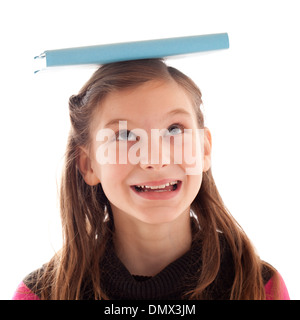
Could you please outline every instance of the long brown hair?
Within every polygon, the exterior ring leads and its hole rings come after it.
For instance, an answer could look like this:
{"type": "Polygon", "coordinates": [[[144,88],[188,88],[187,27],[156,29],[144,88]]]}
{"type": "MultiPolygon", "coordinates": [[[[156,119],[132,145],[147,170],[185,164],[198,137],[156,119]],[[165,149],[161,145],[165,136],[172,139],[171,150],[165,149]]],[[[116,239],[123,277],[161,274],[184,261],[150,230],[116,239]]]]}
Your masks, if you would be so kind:
{"type": "MultiPolygon", "coordinates": [[[[136,87],[141,84],[155,79],[170,81],[175,80],[188,94],[194,106],[198,119],[199,127],[204,128],[203,115],[201,111],[202,97],[200,90],[191,79],[176,69],[168,66],[160,59],[149,59],[114,63],[101,66],[84,86],[77,95],[70,96],[69,105],[71,125],[66,151],[64,171],[61,182],[60,203],[63,232],[63,247],[45,266],[39,282],[39,292],[42,299],[81,299],[87,283],[91,289],[95,299],[110,299],[104,293],[101,287],[100,270],[99,262],[104,253],[108,239],[113,232],[113,217],[109,202],[104,193],[100,183],[96,186],[90,186],[86,184],[78,168],[79,146],[89,147],[91,141],[90,132],[90,125],[95,111],[109,93],[131,87],[136,87]]],[[[203,174],[203,180],[200,190],[190,207],[201,227],[202,251],[202,270],[195,289],[189,292],[189,299],[211,299],[206,289],[215,280],[220,268],[221,252],[219,233],[223,234],[229,246],[234,261],[234,279],[230,294],[230,299],[265,299],[264,283],[262,276],[262,268],[267,265],[259,258],[247,236],[225,207],[214,182],[211,169],[203,174]]],[[[269,270],[276,274],[275,270],[268,265],[269,270]]]]}

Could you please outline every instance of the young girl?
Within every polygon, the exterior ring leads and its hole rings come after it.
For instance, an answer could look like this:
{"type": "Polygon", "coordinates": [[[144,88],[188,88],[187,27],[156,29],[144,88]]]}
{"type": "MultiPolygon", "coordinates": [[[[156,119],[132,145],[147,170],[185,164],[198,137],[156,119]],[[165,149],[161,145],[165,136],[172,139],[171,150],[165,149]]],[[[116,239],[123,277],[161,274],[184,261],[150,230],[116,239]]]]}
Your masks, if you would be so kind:
{"type": "Polygon", "coordinates": [[[13,299],[223,299],[289,299],[288,292],[280,275],[273,267],[259,258],[247,236],[225,207],[215,185],[210,167],[211,147],[211,136],[203,121],[201,92],[191,79],[174,68],[167,66],[160,58],[113,63],[101,66],[84,86],[78,94],[71,97],[69,103],[71,126],[68,142],[60,196],[61,214],[63,229],[63,245],[61,250],[39,270],[33,272],[25,278],[16,291],[13,299]],[[196,165],[183,156],[189,146],[194,154],[200,148],[200,155],[196,165]],[[158,128],[161,134],[155,142],[154,134],[158,128]],[[162,148],[169,142],[170,152],[162,148]],[[185,152],[175,159],[180,149],[185,152]],[[196,140],[197,132],[201,132],[200,139],[196,140]]]}

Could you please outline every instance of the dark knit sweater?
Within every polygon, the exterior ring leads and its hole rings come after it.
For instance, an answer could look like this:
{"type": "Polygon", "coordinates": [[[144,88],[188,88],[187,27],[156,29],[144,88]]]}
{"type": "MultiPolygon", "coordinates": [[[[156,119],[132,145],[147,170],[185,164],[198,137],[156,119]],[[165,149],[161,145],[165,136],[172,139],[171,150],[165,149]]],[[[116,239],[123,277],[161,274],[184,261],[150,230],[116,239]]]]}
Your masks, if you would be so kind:
{"type": "MultiPolygon", "coordinates": [[[[131,275],[116,255],[113,249],[107,250],[102,267],[106,271],[102,273],[102,286],[106,293],[111,299],[120,300],[134,300],[138,299],[147,300],[180,299],[185,299],[185,293],[195,288],[201,269],[201,246],[199,241],[194,241],[189,251],[175,261],[170,264],[164,269],[156,275],[152,277],[147,277],[131,275]]],[[[222,261],[221,267],[218,275],[213,285],[208,288],[213,293],[214,299],[224,299],[228,298],[234,275],[232,265],[232,260],[229,251],[223,248],[222,261]]]]}
{"type": "MultiPolygon", "coordinates": [[[[193,241],[193,242],[190,250],[153,277],[147,277],[131,275],[115,253],[112,241],[109,242],[103,259],[101,262],[101,288],[110,299],[115,300],[173,300],[188,299],[186,293],[195,288],[200,275],[202,263],[201,258],[201,240],[193,241]]],[[[222,234],[220,232],[221,260],[220,268],[216,279],[206,289],[209,298],[214,300],[225,299],[229,299],[234,277],[234,270],[232,256],[222,234]]],[[[37,282],[37,274],[41,274],[43,269],[39,269],[28,276],[24,279],[24,284],[38,296],[40,295],[35,290],[37,282]]],[[[92,287],[87,280],[82,287],[82,299],[85,300],[93,299],[92,287]]],[[[266,268],[263,268],[262,273],[265,285],[272,275],[266,268]]]]}

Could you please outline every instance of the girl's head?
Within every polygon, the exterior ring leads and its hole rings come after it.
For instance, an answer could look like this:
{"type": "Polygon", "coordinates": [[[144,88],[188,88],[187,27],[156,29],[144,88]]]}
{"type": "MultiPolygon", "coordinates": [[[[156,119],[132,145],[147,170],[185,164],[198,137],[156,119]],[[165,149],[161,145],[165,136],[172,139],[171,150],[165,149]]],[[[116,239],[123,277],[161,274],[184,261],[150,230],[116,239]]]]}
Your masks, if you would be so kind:
{"type": "Polygon", "coordinates": [[[93,186],[100,184],[109,202],[114,215],[127,215],[148,223],[158,223],[167,222],[176,218],[184,212],[189,216],[190,206],[199,191],[202,179],[202,171],[208,171],[210,164],[210,138],[209,131],[203,128],[203,117],[200,110],[201,93],[192,81],[180,72],[168,67],[160,60],[150,60],[146,61],[135,61],[104,66],[97,71],[81,93],[82,106],[76,108],[72,102],[71,119],[75,118],[74,125],[79,117],[78,112],[85,108],[89,114],[87,121],[82,123],[79,130],[74,126],[73,135],[78,135],[78,140],[86,143],[76,146],[79,148],[78,167],[86,184],[93,186]],[[104,163],[105,154],[112,154],[110,163],[104,163]],[[198,169],[197,174],[189,174],[192,170],[191,166],[198,169]],[[200,140],[197,154],[197,134],[200,140]],[[201,148],[206,152],[201,152],[200,147],[205,144],[206,148],[201,148]],[[193,164],[189,161],[193,156],[195,160],[193,164]],[[191,154],[188,158],[188,150],[191,154]]]}
{"type": "Polygon", "coordinates": [[[202,241],[201,255],[202,267],[197,286],[190,294],[191,298],[210,298],[209,293],[206,289],[215,279],[219,271],[221,255],[219,233],[222,232],[230,248],[234,263],[234,280],[230,295],[231,299],[264,299],[264,289],[261,274],[262,263],[243,231],[226,209],[214,183],[210,167],[211,140],[209,131],[205,127],[200,106],[202,102],[201,93],[193,81],[176,69],[169,67],[160,59],[152,59],[114,63],[101,66],[84,86],[77,95],[72,96],[69,102],[71,125],[66,154],[65,166],[62,178],[60,199],[64,241],[62,251],[49,262],[42,285],[52,290],[42,290],[42,298],[67,299],[79,299],[84,282],[88,281],[92,288],[95,298],[106,297],[101,288],[99,263],[106,247],[107,241],[114,230],[114,216],[125,216],[136,221],[155,224],[174,220],[182,213],[187,218],[191,209],[197,219],[193,222],[199,225],[193,235],[202,241]],[[173,152],[176,146],[183,146],[182,150],[189,148],[198,160],[197,145],[201,144],[200,161],[195,163],[201,170],[196,174],[186,175],[187,170],[193,165],[182,156],[180,162],[173,152]],[[156,147],[150,144],[152,129],[164,130],[156,147]],[[110,158],[109,151],[116,150],[116,163],[102,163],[97,155],[110,158]],[[163,192],[141,190],[146,184],[150,187],[161,187],[163,192]],[[192,129],[191,139],[176,140],[181,136],[190,136],[183,129],[192,129]],[[169,140],[170,152],[163,150],[162,145],[169,140]],[[140,147],[148,139],[148,153],[140,147]],[[122,161],[129,159],[130,152],[133,159],[139,159],[135,163],[122,161]],[[158,155],[158,162],[152,161],[151,156],[155,155],[154,149],[158,155]],[[198,130],[201,132],[199,142],[196,138],[198,130]],[[103,132],[107,134],[103,140],[99,138],[103,132]],[[111,144],[118,147],[110,149],[111,144]]]}

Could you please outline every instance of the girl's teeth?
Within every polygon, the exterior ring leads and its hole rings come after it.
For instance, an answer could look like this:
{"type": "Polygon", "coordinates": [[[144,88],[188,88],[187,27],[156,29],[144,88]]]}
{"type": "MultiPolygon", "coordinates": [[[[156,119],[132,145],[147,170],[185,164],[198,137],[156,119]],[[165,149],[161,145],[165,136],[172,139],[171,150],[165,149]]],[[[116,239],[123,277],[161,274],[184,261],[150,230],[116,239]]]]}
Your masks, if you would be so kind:
{"type": "Polygon", "coordinates": [[[144,185],[136,186],[139,188],[155,190],[156,189],[163,189],[171,185],[174,185],[178,183],[178,181],[175,181],[161,185],[157,186],[150,186],[144,185]]]}
{"type": "Polygon", "coordinates": [[[156,186],[145,186],[146,188],[157,189],[161,189],[166,187],[170,185],[168,182],[167,184],[156,186]]]}

